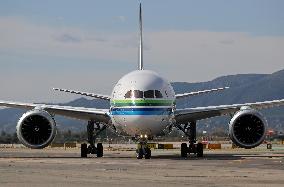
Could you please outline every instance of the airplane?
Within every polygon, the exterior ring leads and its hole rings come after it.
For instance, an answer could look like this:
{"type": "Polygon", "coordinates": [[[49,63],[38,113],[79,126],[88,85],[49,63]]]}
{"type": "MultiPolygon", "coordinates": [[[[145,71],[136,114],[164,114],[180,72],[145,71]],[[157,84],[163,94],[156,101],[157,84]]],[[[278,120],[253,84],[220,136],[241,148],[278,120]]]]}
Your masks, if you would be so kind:
{"type": "Polygon", "coordinates": [[[242,148],[250,149],[258,146],[264,141],[267,128],[267,122],[265,117],[257,110],[284,105],[284,99],[252,103],[213,106],[178,109],[176,107],[176,101],[182,98],[191,97],[198,95],[222,91],[229,88],[228,87],[212,89],[180,94],[175,94],[173,87],[168,81],[155,72],[144,69],[143,58],[142,17],[142,6],[139,2],[139,58],[138,69],[127,74],[118,81],[110,95],[105,95],[78,91],[66,89],[54,88],[55,91],[67,92],[73,94],[77,94],[93,98],[106,100],[110,102],[110,108],[104,109],[64,106],[16,102],[10,101],[0,101],[0,106],[18,108],[29,110],[18,120],[16,129],[18,138],[22,144],[29,148],[40,149],[47,147],[54,140],[56,133],[56,123],[53,116],[58,115],[87,121],[88,144],[85,143],[81,144],[81,157],[86,157],[90,154],[96,154],[97,157],[103,157],[103,147],[102,143],[96,143],[96,139],[99,134],[107,128],[114,129],[117,133],[126,134],[132,137],[138,144],[136,152],[138,159],[151,159],[151,150],[148,145],[148,141],[163,133],[165,129],[171,129],[174,127],[182,131],[188,139],[188,143],[182,143],[180,151],[181,157],[186,157],[190,154],[194,154],[198,157],[203,157],[203,144],[196,141],[196,122],[203,119],[226,115],[230,115],[231,119],[229,123],[229,135],[233,143],[242,148]]]}

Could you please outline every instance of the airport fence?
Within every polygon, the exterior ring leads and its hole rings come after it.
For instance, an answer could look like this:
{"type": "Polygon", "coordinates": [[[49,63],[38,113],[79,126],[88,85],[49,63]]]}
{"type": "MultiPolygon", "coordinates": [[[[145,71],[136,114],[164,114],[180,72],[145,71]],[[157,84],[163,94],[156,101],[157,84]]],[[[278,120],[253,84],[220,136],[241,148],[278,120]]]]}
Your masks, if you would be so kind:
{"type": "MultiPolygon", "coordinates": [[[[233,144],[230,142],[207,142],[203,144],[203,148],[207,150],[211,150],[242,149],[237,146],[233,144]]],[[[123,150],[127,151],[136,150],[137,146],[137,144],[127,142],[129,143],[115,143],[117,144],[105,143],[103,144],[104,148],[108,150],[123,150]]],[[[152,142],[148,144],[149,148],[154,149],[161,149],[159,150],[166,149],[164,150],[173,149],[180,149],[180,147],[181,143],[186,143],[188,142],[161,142],[163,143],[156,142],[152,142]]],[[[81,145],[80,143],[74,142],[68,142],[64,143],[53,143],[45,149],[80,149],[81,145]]],[[[253,149],[254,151],[266,149],[274,150],[275,149],[284,149],[284,145],[282,141],[280,142],[267,142],[253,149]]],[[[28,148],[21,144],[0,144],[0,148],[4,149],[7,148],[17,148],[28,149],[28,148]]]]}

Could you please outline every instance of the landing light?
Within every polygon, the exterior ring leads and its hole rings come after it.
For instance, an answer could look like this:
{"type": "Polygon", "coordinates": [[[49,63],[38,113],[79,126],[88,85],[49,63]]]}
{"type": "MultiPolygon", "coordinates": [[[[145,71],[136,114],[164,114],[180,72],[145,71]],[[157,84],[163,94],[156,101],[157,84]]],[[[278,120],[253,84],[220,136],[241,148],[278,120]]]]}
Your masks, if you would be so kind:
{"type": "Polygon", "coordinates": [[[148,135],[144,134],[146,135],[141,134],[140,137],[141,138],[148,138],[148,135]]]}

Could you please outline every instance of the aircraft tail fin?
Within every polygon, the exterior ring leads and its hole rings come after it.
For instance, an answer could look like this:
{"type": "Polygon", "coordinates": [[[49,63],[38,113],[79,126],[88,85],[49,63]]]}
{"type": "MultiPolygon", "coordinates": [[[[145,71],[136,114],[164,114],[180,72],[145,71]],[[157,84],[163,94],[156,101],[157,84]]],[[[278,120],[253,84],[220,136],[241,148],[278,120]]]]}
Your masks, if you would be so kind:
{"type": "Polygon", "coordinates": [[[139,38],[139,61],[138,68],[139,70],[143,70],[144,69],[143,64],[143,44],[142,29],[142,6],[140,1],[139,12],[139,25],[140,29],[139,38]]]}

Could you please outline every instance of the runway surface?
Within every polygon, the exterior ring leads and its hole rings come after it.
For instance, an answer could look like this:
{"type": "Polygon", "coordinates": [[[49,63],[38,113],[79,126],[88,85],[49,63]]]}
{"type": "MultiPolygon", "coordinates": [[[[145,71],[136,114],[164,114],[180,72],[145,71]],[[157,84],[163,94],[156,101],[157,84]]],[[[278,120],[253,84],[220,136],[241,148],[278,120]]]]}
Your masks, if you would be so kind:
{"type": "Polygon", "coordinates": [[[245,150],[241,149],[206,151],[204,158],[189,157],[188,159],[182,159],[179,155],[179,150],[154,150],[152,159],[148,160],[136,160],[134,151],[111,151],[105,150],[103,159],[92,156],[86,159],[80,158],[80,149],[53,149],[35,150],[15,148],[0,148],[0,186],[64,186],[150,186],[280,186],[284,187],[284,149],[274,150],[245,150]]]}

